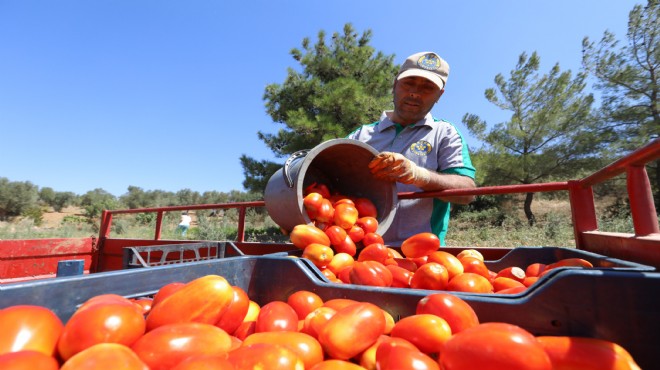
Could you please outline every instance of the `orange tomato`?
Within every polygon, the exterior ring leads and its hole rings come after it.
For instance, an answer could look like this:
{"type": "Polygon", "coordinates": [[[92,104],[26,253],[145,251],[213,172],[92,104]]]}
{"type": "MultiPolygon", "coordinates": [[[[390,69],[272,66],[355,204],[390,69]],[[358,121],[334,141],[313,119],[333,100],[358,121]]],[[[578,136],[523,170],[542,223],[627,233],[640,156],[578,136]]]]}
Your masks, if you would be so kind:
{"type": "Polygon", "coordinates": [[[386,320],[381,308],[373,304],[366,302],[359,302],[347,306],[337,311],[320,330],[318,339],[328,356],[335,359],[346,360],[354,357],[372,345],[384,332],[386,325],[386,320]]]}
{"type": "Polygon", "coordinates": [[[261,308],[259,304],[257,302],[250,300],[248,307],[248,311],[246,315],[243,320],[244,322],[247,321],[256,321],[257,318],[261,308]]]}
{"type": "Polygon", "coordinates": [[[317,364],[308,370],[364,370],[363,367],[348,361],[333,359],[329,359],[321,362],[317,364]]]}
{"type": "Polygon", "coordinates": [[[412,258],[427,256],[440,248],[440,241],[437,235],[429,232],[422,232],[424,233],[419,233],[412,236],[403,241],[401,245],[401,250],[404,256],[412,258]]]}
{"type": "Polygon", "coordinates": [[[256,343],[246,346],[242,346],[230,352],[227,359],[236,369],[257,369],[280,370],[302,370],[305,368],[303,360],[293,351],[282,345],[278,345],[267,343],[256,343]]]}
{"type": "Polygon", "coordinates": [[[360,226],[356,224],[354,224],[347,233],[349,237],[353,243],[357,243],[362,241],[365,235],[365,230],[360,226]]]}
{"type": "Polygon", "coordinates": [[[395,258],[397,257],[393,258],[393,259],[396,265],[412,272],[416,271],[418,267],[413,260],[406,258],[395,258]]]}
{"type": "Polygon", "coordinates": [[[378,348],[382,343],[389,342],[393,342],[397,344],[403,346],[419,351],[413,344],[402,338],[392,337],[388,335],[381,335],[377,340],[377,341],[364,351],[358,356],[360,366],[367,369],[377,369],[376,358],[376,352],[378,348]]]}
{"type": "Polygon", "coordinates": [[[492,284],[494,292],[500,292],[500,291],[512,288],[525,289],[525,285],[521,282],[507,277],[497,277],[493,280],[492,284]]]}
{"type": "Polygon", "coordinates": [[[184,286],[186,284],[182,282],[173,282],[168,284],[167,284],[159,289],[157,293],[154,296],[152,303],[152,307],[161,302],[165,298],[184,286]]]}
{"type": "Polygon", "coordinates": [[[501,270],[496,274],[496,278],[499,277],[503,277],[513,279],[517,281],[522,283],[525,278],[526,278],[526,274],[525,271],[518,267],[514,266],[510,267],[508,267],[501,270]]]}
{"type": "Polygon", "coordinates": [[[365,246],[375,243],[385,244],[385,243],[381,235],[375,232],[371,232],[369,233],[365,233],[365,234],[362,240],[362,244],[365,246]]]}
{"type": "Polygon", "coordinates": [[[523,292],[528,288],[524,286],[514,286],[516,287],[507,288],[496,291],[496,293],[501,294],[517,294],[523,292]]]}
{"type": "MultiPolygon", "coordinates": [[[[238,340],[242,341],[248,337],[250,335],[254,334],[255,332],[256,325],[256,321],[244,321],[244,322],[240,324],[238,328],[234,331],[233,336],[237,338],[238,340]]],[[[231,348],[235,349],[234,343],[232,343],[232,347],[231,348]]]]}
{"type": "Polygon", "coordinates": [[[386,265],[386,267],[392,274],[393,279],[391,287],[400,288],[410,288],[410,284],[412,277],[414,273],[404,268],[397,265],[386,265]]]}
{"type": "Polygon", "coordinates": [[[318,214],[318,210],[320,209],[322,203],[323,197],[320,193],[312,192],[303,197],[303,205],[310,219],[315,219],[318,214]]]}
{"type": "Polygon", "coordinates": [[[334,251],[337,253],[345,253],[350,255],[351,256],[355,256],[357,252],[357,247],[355,243],[352,239],[350,235],[347,235],[342,243],[340,243],[334,246],[334,251]]]}
{"type": "Polygon", "coordinates": [[[312,336],[308,334],[300,332],[264,332],[260,333],[255,333],[247,337],[242,343],[242,347],[260,343],[277,345],[281,345],[287,348],[293,352],[303,361],[305,368],[309,368],[322,361],[324,357],[322,348],[318,340],[312,336]]]}
{"type": "Polygon", "coordinates": [[[470,305],[462,299],[454,295],[446,293],[433,293],[421,299],[416,306],[416,314],[432,314],[442,318],[447,322],[451,329],[452,334],[455,334],[479,324],[479,320],[476,313],[470,305]]]}
{"type": "Polygon", "coordinates": [[[335,298],[327,300],[326,300],[323,305],[325,307],[329,307],[334,309],[338,311],[339,310],[350,305],[357,303],[359,303],[359,301],[351,299],[345,298],[335,298]]]}
{"type": "Polygon", "coordinates": [[[540,343],[532,334],[517,326],[504,323],[490,322],[480,324],[453,335],[446,343],[440,355],[439,362],[444,369],[495,369],[528,370],[551,370],[552,366],[549,357],[540,343]]]}
{"type": "Polygon", "coordinates": [[[315,219],[320,222],[328,223],[332,223],[333,221],[335,210],[330,200],[326,198],[322,199],[321,204],[317,212],[315,219]]]}
{"type": "Polygon", "coordinates": [[[309,313],[322,306],[323,306],[323,299],[317,294],[313,292],[306,290],[300,290],[295,292],[288,296],[287,303],[293,308],[297,315],[300,320],[304,320],[309,313]]]}
{"type": "Polygon", "coordinates": [[[590,262],[581,258],[565,258],[553,263],[547,265],[546,268],[548,270],[555,268],[562,267],[574,267],[593,268],[593,264],[590,262]]]}
{"type": "Polygon", "coordinates": [[[157,370],[157,368],[151,368],[135,353],[128,347],[121,344],[113,343],[98,343],[83,350],[67,360],[62,366],[60,370],[112,370],[116,369],[137,370],[157,370]]]}
{"type": "Polygon", "coordinates": [[[451,328],[445,319],[433,314],[415,314],[401,319],[395,324],[390,334],[393,337],[403,338],[414,345],[421,351],[427,354],[436,354],[442,351],[445,344],[452,335],[451,328]]]}
{"type": "Polygon", "coordinates": [[[16,305],[0,310],[0,327],[2,331],[2,335],[0,335],[0,354],[11,352],[26,351],[36,351],[52,357],[55,352],[58,340],[63,330],[63,323],[55,313],[49,309],[44,307],[33,305],[16,305]]]}
{"type": "Polygon", "coordinates": [[[338,310],[333,309],[335,308],[322,306],[323,307],[316,308],[305,317],[301,331],[314,337],[318,339],[318,334],[320,330],[327,322],[338,310]]]}
{"type": "Polygon", "coordinates": [[[224,330],[229,334],[233,334],[235,330],[239,327],[244,320],[250,308],[250,300],[246,292],[241,288],[237,286],[232,286],[233,295],[232,300],[225,311],[221,315],[215,325],[216,326],[224,330]]]}
{"type": "Polygon", "coordinates": [[[146,333],[134,343],[131,347],[141,360],[148,365],[150,370],[170,369],[190,356],[203,355],[220,355],[228,353],[232,345],[232,341],[229,335],[223,330],[213,325],[193,322],[178,323],[162,325],[146,333]]]}
{"type": "Polygon", "coordinates": [[[336,204],[335,211],[333,217],[334,224],[339,226],[345,229],[350,229],[356,222],[358,218],[358,212],[357,208],[353,205],[346,203],[336,204]]]}
{"type": "Polygon", "coordinates": [[[32,350],[22,350],[24,351],[10,352],[0,354],[0,364],[3,369],[10,370],[58,370],[60,367],[58,362],[53,356],[44,354],[45,353],[32,350]]]}
{"type": "Polygon", "coordinates": [[[491,276],[490,272],[488,268],[485,264],[484,261],[472,256],[465,256],[458,259],[464,267],[464,273],[475,273],[480,275],[490,280],[491,276]]]}
{"type": "Polygon", "coordinates": [[[481,252],[480,252],[475,249],[465,249],[460,252],[455,256],[460,259],[465,256],[469,256],[477,258],[481,260],[482,261],[484,261],[484,258],[481,252]]]}
{"type": "Polygon", "coordinates": [[[452,254],[445,251],[439,250],[432,253],[428,255],[427,262],[436,262],[441,264],[448,270],[449,279],[459,274],[464,272],[464,268],[462,264],[458,258],[452,254]]]}
{"type": "Polygon", "coordinates": [[[326,267],[335,255],[333,249],[328,246],[322,244],[314,243],[310,243],[303,249],[302,258],[305,258],[311,261],[314,265],[320,269],[326,267]]]}
{"type": "Polygon", "coordinates": [[[410,283],[410,287],[414,289],[444,290],[446,287],[449,281],[447,269],[441,264],[434,262],[429,262],[417,268],[412,277],[410,283]]]}
{"type": "Polygon", "coordinates": [[[540,336],[536,338],[548,355],[554,369],[575,369],[590,370],[613,369],[640,369],[628,351],[617,344],[606,340],[591,338],[563,336],[540,336]]]}
{"type": "Polygon", "coordinates": [[[323,245],[330,246],[330,240],[324,231],[312,225],[300,224],[295,226],[289,235],[291,241],[294,245],[300,249],[304,249],[308,245],[312,243],[318,243],[323,245]]]}
{"type": "Polygon", "coordinates": [[[215,370],[219,369],[226,370],[237,370],[227,359],[227,354],[223,354],[221,355],[193,355],[180,362],[177,366],[173,367],[172,370],[215,370]]]}
{"type": "Polygon", "coordinates": [[[139,306],[143,314],[146,315],[149,313],[153,304],[153,299],[151,298],[139,298],[130,300],[139,306]]]}
{"type": "Polygon", "coordinates": [[[224,277],[217,275],[206,275],[193,280],[167,297],[161,302],[154,306],[146,319],[147,331],[163,325],[181,322],[197,322],[211,324],[217,323],[223,312],[233,302],[234,290],[224,277]]]}
{"type": "Polygon", "coordinates": [[[527,276],[523,281],[523,286],[524,284],[527,288],[528,287],[535,283],[539,278],[536,276],[527,276]]]}
{"type": "Polygon", "coordinates": [[[525,273],[527,277],[538,277],[547,267],[547,265],[542,263],[533,263],[526,267],[525,273]]]}
{"type": "Polygon", "coordinates": [[[326,268],[330,269],[336,276],[342,268],[348,266],[352,266],[355,260],[351,255],[345,252],[337,252],[326,268]]]}
{"type": "Polygon", "coordinates": [[[478,274],[466,272],[453,277],[446,286],[446,290],[451,291],[478,293],[493,293],[493,287],[488,279],[478,274]]]}

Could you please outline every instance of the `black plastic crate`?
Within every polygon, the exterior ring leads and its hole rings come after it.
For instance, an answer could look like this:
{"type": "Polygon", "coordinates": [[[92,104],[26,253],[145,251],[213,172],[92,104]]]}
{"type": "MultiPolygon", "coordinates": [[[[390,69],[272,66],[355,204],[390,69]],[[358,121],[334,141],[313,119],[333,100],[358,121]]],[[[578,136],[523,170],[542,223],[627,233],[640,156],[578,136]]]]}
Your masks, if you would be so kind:
{"type": "Polygon", "coordinates": [[[244,255],[232,242],[198,242],[194,243],[170,244],[161,245],[127,247],[123,248],[123,269],[160,266],[173,264],[224,258],[227,248],[231,248],[239,255],[244,255]]]}
{"type": "MultiPolygon", "coordinates": [[[[660,346],[660,279],[660,273],[643,271],[620,271],[608,269],[563,269],[547,279],[545,283],[532,288],[523,296],[510,296],[463,293],[452,293],[467,301],[474,309],[482,322],[500,321],[518,325],[537,335],[572,335],[606,339],[617,343],[628,349],[642,368],[655,368],[657,350],[660,346]]],[[[237,257],[155,267],[117,271],[10,284],[0,286],[0,308],[21,304],[34,304],[51,308],[61,319],[67,320],[79,305],[95,295],[113,293],[129,297],[150,296],[167,283],[177,281],[186,282],[208,274],[216,274],[224,277],[232,284],[243,288],[253,300],[261,304],[276,300],[286,300],[291,293],[302,289],[314,291],[325,300],[336,298],[347,298],[374,303],[391,313],[396,319],[414,314],[417,302],[433,291],[398,288],[383,288],[331,283],[324,279],[317,268],[305,259],[277,256],[242,256],[237,257]]]]}

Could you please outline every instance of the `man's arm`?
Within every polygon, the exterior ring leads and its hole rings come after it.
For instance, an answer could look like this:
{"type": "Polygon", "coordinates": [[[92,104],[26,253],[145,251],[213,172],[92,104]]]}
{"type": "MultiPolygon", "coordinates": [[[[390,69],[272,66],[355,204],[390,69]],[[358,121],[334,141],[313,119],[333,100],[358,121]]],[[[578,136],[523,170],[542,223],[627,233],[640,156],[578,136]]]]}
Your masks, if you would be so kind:
{"type": "MultiPolygon", "coordinates": [[[[436,191],[454,189],[469,189],[476,188],[476,185],[473,179],[467,176],[452,174],[446,174],[429,171],[429,180],[427,184],[419,184],[418,186],[425,191],[436,191]]],[[[443,201],[457,204],[467,204],[471,202],[476,198],[472,195],[467,195],[465,196],[438,197],[443,201]]]]}

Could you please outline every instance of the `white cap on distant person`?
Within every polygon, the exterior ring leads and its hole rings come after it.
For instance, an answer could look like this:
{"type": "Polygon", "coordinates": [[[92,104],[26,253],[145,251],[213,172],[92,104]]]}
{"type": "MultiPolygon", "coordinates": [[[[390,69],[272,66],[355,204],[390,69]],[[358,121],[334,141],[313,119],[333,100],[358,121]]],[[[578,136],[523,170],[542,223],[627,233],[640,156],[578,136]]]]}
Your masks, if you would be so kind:
{"type": "Polygon", "coordinates": [[[426,78],[436,84],[440,90],[444,89],[449,73],[449,64],[437,54],[433,52],[421,52],[412,55],[407,58],[402,65],[396,78],[398,80],[408,77],[415,76],[426,78]]]}

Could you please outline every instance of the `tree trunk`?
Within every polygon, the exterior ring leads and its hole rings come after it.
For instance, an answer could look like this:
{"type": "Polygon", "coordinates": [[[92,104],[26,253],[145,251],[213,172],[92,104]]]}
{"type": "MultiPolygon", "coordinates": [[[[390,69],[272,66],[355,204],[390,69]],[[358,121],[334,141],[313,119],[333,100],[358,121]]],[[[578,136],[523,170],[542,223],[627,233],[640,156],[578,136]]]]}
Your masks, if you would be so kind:
{"type": "Polygon", "coordinates": [[[529,226],[533,226],[535,223],[535,217],[532,211],[531,207],[534,195],[534,193],[529,192],[531,193],[526,193],[526,196],[524,204],[524,211],[528,221],[529,225],[529,226]]]}

